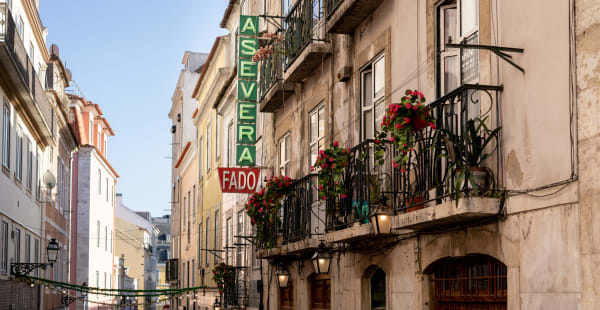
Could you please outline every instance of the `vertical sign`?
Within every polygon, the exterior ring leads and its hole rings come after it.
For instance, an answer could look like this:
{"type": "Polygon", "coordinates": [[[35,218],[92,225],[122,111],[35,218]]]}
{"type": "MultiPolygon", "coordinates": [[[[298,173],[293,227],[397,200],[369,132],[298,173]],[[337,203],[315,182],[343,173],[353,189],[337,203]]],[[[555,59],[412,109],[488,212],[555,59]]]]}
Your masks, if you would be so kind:
{"type": "Polygon", "coordinates": [[[258,64],[251,60],[258,48],[258,40],[256,37],[258,33],[258,16],[252,16],[240,15],[240,25],[238,75],[237,96],[238,100],[237,107],[236,162],[239,166],[256,166],[256,132],[257,100],[258,86],[257,82],[258,74],[258,64]]]}

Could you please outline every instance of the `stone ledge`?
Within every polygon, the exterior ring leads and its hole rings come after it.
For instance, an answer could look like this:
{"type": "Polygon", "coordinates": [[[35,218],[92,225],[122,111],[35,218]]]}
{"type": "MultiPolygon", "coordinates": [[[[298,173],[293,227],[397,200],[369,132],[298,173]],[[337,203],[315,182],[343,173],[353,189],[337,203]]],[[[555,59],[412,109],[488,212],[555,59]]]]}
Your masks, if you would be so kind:
{"type": "Polygon", "coordinates": [[[260,108],[260,112],[267,113],[273,112],[282,105],[285,98],[290,97],[294,93],[295,89],[294,83],[278,81],[275,81],[265,95],[261,100],[260,108]]]}
{"type": "Polygon", "coordinates": [[[361,224],[356,221],[353,226],[343,229],[336,231],[328,232],[325,237],[326,241],[330,243],[349,242],[371,237],[375,236],[375,233],[371,223],[361,224]]]}
{"type": "Polygon", "coordinates": [[[457,206],[455,201],[447,201],[438,205],[407,213],[394,216],[392,220],[392,230],[403,230],[407,229],[418,230],[447,227],[457,224],[494,216],[498,214],[500,207],[500,199],[496,198],[476,197],[461,198],[457,206]]]}
{"type": "Polygon", "coordinates": [[[264,259],[281,257],[285,256],[301,254],[301,253],[314,250],[318,248],[319,242],[317,239],[312,238],[308,238],[299,241],[285,244],[281,244],[275,248],[269,249],[259,249],[257,252],[257,257],[260,259],[264,259]]]}
{"type": "Polygon", "coordinates": [[[284,81],[288,83],[295,83],[300,82],[305,78],[310,75],[315,68],[321,63],[324,56],[330,54],[331,54],[331,43],[316,41],[309,43],[293,62],[285,71],[284,76],[284,81]]]}
{"type": "Polygon", "coordinates": [[[328,18],[326,26],[327,32],[331,33],[348,34],[352,34],[354,31],[362,22],[366,18],[384,1],[382,0],[344,0],[334,11],[328,18]]]}

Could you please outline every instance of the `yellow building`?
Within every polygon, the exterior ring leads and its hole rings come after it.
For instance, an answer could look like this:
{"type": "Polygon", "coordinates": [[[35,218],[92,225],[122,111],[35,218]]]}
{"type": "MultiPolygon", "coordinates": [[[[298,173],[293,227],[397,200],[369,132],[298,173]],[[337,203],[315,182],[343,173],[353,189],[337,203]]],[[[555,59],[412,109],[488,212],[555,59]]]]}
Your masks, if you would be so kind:
{"type": "Polygon", "coordinates": [[[198,205],[196,211],[199,215],[197,227],[199,248],[197,261],[199,266],[195,271],[197,285],[204,285],[210,288],[207,292],[212,292],[201,296],[196,296],[196,303],[202,307],[211,307],[218,293],[215,288],[215,284],[212,278],[212,271],[215,265],[221,261],[223,256],[223,250],[221,246],[222,226],[221,207],[222,199],[217,169],[221,164],[221,151],[222,147],[220,118],[213,107],[219,96],[218,91],[231,73],[224,69],[227,63],[229,40],[228,35],[216,38],[207,60],[203,67],[193,92],[193,96],[198,102],[198,109],[194,116],[194,123],[197,129],[198,156],[199,196],[198,205]]]}
{"type": "MultiPolygon", "coordinates": [[[[130,278],[134,278],[134,288],[139,290],[146,289],[154,289],[154,287],[146,287],[146,282],[154,276],[148,273],[155,268],[149,268],[152,261],[152,240],[157,230],[150,223],[123,204],[121,194],[117,194],[117,204],[115,222],[115,256],[124,257],[124,273],[118,271],[116,279],[117,286],[122,285],[119,276],[123,274],[130,278]]],[[[142,304],[149,301],[140,297],[137,303],[142,304]]],[[[137,309],[145,309],[142,305],[137,309]]]]}

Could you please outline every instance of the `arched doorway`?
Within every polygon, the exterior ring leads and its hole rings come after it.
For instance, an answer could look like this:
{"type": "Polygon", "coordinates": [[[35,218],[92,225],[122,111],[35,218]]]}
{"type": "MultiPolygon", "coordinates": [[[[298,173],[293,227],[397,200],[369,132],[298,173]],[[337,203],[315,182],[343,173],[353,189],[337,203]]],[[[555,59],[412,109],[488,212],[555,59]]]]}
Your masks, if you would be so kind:
{"type": "Polygon", "coordinates": [[[381,268],[377,268],[373,274],[370,278],[370,310],[386,310],[386,274],[381,268]]]}
{"type": "Polygon", "coordinates": [[[501,262],[491,257],[484,255],[474,255],[463,257],[442,259],[431,265],[428,269],[433,286],[433,298],[435,298],[435,310],[465,310],[469,309],[486,310],[500,310],[507,309],[507,267],[501,262]]]}
{"type": "Polygon", "coordinates": [[[325,274],[321,274],[317,275],[316,274],[309,277],[310,283],[310,302],[311,310],[327,310],[331,309],[331,282],[329,276],[325,274]]]}

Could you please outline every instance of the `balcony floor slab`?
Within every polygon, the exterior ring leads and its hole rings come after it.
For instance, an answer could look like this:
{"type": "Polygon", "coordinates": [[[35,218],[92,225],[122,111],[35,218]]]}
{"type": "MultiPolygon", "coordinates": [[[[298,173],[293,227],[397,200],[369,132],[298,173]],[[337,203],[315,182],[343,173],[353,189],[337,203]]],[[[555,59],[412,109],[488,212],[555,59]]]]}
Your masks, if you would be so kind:
{"type": "Polygon", "coordinates": [[[285,99],[293,95],[295,88],[294,83],[278,81],[274,83],[267,92],[261,102],[260,107],[260,112],[267,113],[273,112],[282,105],[285,99]]]}
{"type": "Polygon", "coordinates": [[[384,1],[382,0],[343,0],[327,19],[327,32],[331,33],[348,34],[352,34],[354,31],[362,22],[366,18],[384,1]]]}
{"type": "Polygon", "coordinates": [[[408,229],[415,230],[426,230],[450,227],[454,225],[496,216],[501,208],[500,199],[496,198],[478,197],[460,198],[457,206],[456,201],[449,201],[433,206],[407,213],[394,216],[392,222],[392,230],[404,230],[408,229]]]}
{"type": "Polygon", "coordinates": [[[311,74],[314,70],[322,61],[325,55],[331,54],[331,44],[326,42],[314,41],[307,46],[286,70],[284,74],[284,78],[285,82],[292,83],[300,82],[311,74]]]}

